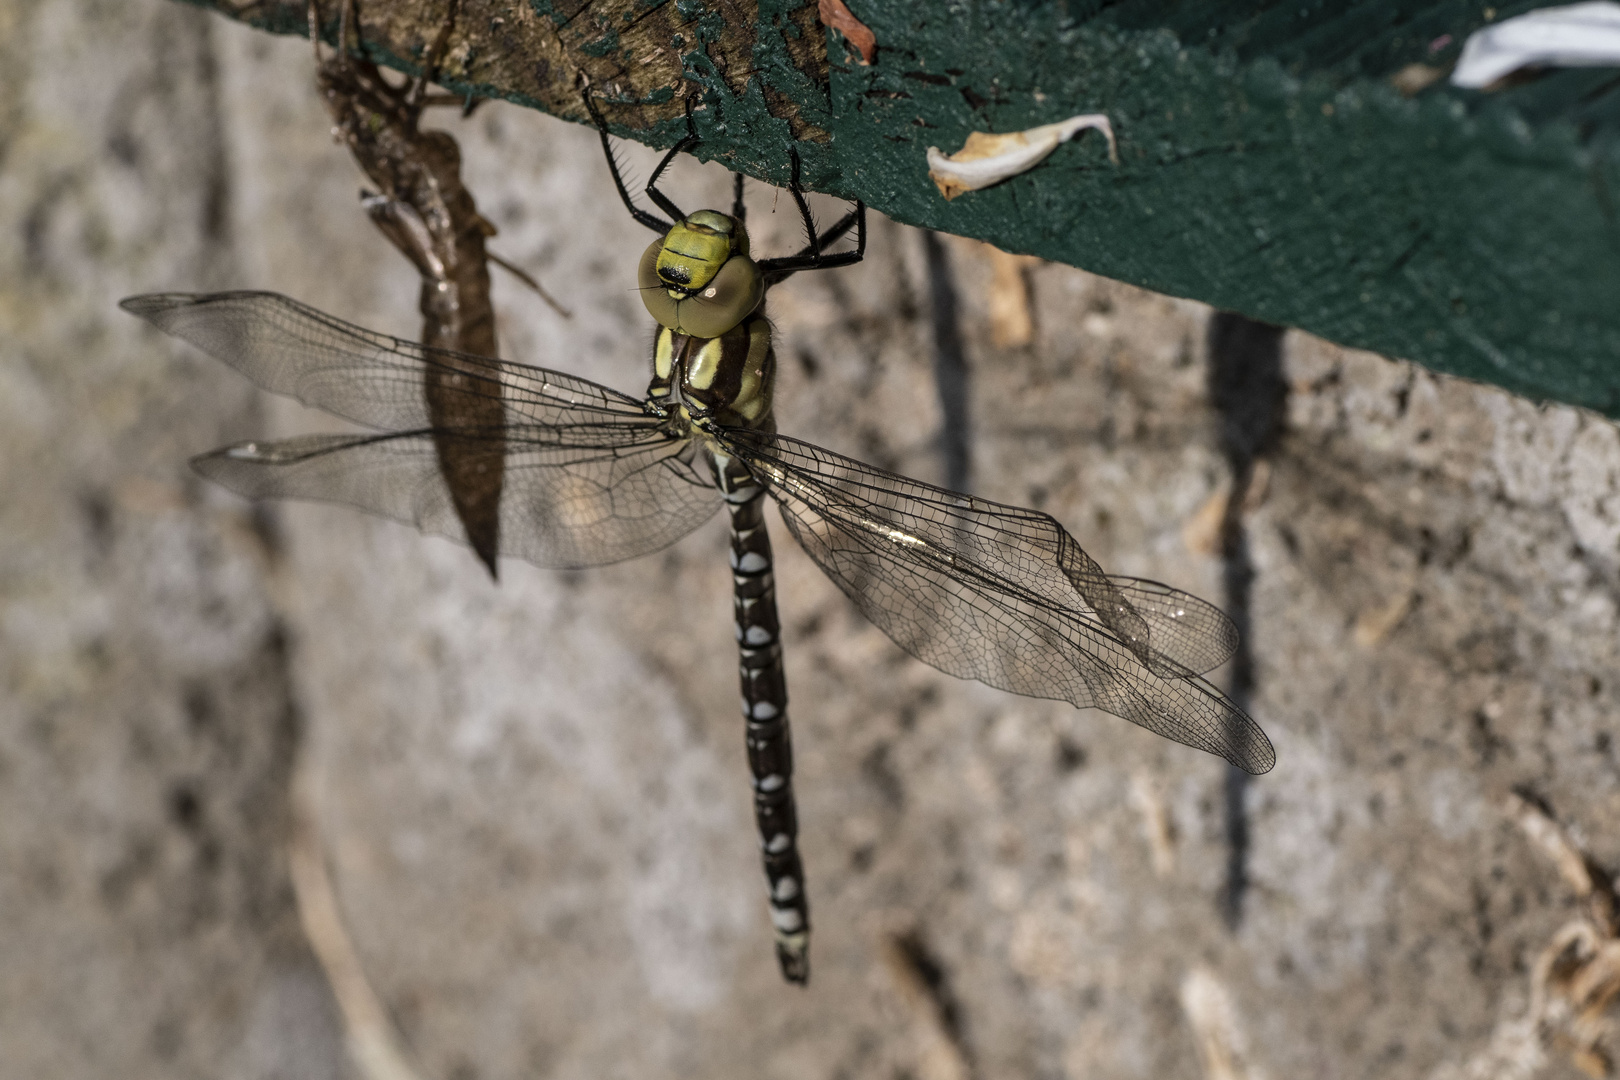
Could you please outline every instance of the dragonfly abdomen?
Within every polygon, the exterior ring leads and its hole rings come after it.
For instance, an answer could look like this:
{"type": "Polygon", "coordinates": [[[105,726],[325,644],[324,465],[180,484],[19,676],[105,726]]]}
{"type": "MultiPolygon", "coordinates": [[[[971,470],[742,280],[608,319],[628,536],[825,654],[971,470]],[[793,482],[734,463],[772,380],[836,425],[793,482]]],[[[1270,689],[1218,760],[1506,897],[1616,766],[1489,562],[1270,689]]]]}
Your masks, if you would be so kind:
{"type": "Polygon", "coordinates": [[[798,851],[796,810],[792,784],[792,752],[778,614],[775,601],[773,559],[764,517],[764,491],[739,461],[725,457],[715,462],[716,481],[727,500],[731,528],[730,559],[734,585],[734,614],[740,661],[739,671],[748,756],[753,784],[754,802],[779,963],[785,979],[802,984],[808,980],[809,911],[801,859],[798,851]]]}

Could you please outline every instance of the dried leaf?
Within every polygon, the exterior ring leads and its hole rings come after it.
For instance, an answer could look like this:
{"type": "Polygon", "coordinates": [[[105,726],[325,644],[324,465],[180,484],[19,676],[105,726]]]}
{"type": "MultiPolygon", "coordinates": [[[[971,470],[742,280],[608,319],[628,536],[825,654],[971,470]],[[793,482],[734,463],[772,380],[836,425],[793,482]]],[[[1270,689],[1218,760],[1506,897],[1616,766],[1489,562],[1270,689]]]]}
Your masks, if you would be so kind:
{"type": "Polygon", "coordinates": [[[862,65],[870,65],[875,57],[876,42],[872,31],[852,14],[842,0],[818,0],[818,18],[822,24],[837,30],[860,52],[862,65]]]}
{"type": "MultiPolygon", "coordinates": [[[[1194,554],[1214,557],[1221,554],[1223,542],[1222,534],[1232,493],[1228,485],[1215,490],[1184,525],[1180,533],[1185,547],[1194,554]]],[[[1264,457],[1255,460],[1248,482],[1241,496],[1240,509],[1245,516],[1263,505],[1269,492],[1271,465],[1264,457]]]]}
{"type": "Polygon", "coordinates": [[[927,150],[929,175],[946,199],[950,200],[965,192],[988,187],[1032,168],[1046,158],[1059,145],[1083,130],[1096,129],[1103,132],[1108,141],[1110,161],[1118,163],[1117,148],[1109,120],[1104,114],[1084,114],[1056,123],[1008,134],[970,133],[961,151],[948,156],[932,145],[927,150]]]}
{"type": "Polygon", "coordinates": [[[1455,85],[1467,88],[1487,88],[1513,72],[1531,65],[1569,67],[1620,66],[1620,4],[1604,0],[1535,10],[1474,32],[1466,41],[1450,81],[1455,85]]]}
{"type": "Polygon", "coordinates": [[[987,305],[993,343],[999,347],[1025,347],[1034,339],[1034,324],[1027,270],[1041,261],[1035,257],[1004,252],[987,243],[983,247],[991,265],[992,277],[987,294],[987,305]]]}
{"type": "Polygon", "coordinates": [[[371,984],[348,929],[327,867],[319,830],[314,790],[313,763],[306,750],[296,758],[291,789],[291,825],[288,847],[288,862],[298,916],[314,955],[326,975],[344,1024],[347,1047],[359,1075],[367,1080],[421,1080],[388,1013],[371,984]]]}
{"type": "Polygon", "coordinates": [[[1231,494],[1229,487],[1224,486],[1214,491],[1186,522],[1181,531],[1181,538],[1186,549],[1193,554],[1213,557],[1220,554],[1222,545],[1221,532],[1231,494]]]}
{"type": "Polygon", "coordinates": [[[1236,1007],[1228,990],[1208,968],[1200,966],[1192,969],[1183,979],[1179,993],[1180,1003],[1195,1036],[1206,1080],[1261,1080],[1263,1073],[1251,1062],[1246,1038],[1238,1019],[1236,1007]]]}
{"type": "Polygon", "coordinates": [[[1391,85],[1404,96],[1412,97],[1444,77],[1445,69],[1420,63],[1412,63],[1406,65],[1390,77],[1391,85]]]}
{"type": "Polygon", "coordinates": [[[964,1052],[946,1022],[939,1000],[918,965],[907,934],[890,933],[883,936],[879,955],[909,1013],[916,1043],[917,1067],[916,1074],[923,1080],[969,1080],[972,1070],[964,1052]]]}
{"type": "Polygon", "coordinates": [[[1384,603],[1364,610],[1358,615],[1353,628],[1352,636],[1356,645],[1362,648],[1371,648],[1379,644],[1395,630],[1411,610],[1415,597],[1414,590],[1405,587],[1388,598],[1384,603]]]}
{"type": "Polygon", "coordinates": [[[1129,801],[1141,816],[1144,832],[1149,845],[1155,875],[1161,879],[1168,878],[1175,869],[1177,833],[1164,798],[1156,783],[1147,773],[1138,771],[1132,774],[1129,791],[1129,801]]]}

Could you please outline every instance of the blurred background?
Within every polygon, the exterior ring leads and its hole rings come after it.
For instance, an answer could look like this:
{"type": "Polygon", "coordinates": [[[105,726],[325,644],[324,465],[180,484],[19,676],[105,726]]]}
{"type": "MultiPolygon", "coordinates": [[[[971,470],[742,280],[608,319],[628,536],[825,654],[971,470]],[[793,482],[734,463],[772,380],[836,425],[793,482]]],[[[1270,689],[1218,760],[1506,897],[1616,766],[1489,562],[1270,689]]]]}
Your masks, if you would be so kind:
{"type": "MultiPolygon", "coordinates": [[[[1109,571],[1156,578],[1236,610],[1249,646],[1225,673],[1278,748],[1274,772],[1243,783],[1221,762],[1104,715],[959,682],[910,659],[869,624],[773,523],[814,937],[810,988],[783,986],[772,955],[740,728],[723,520],[653,558],[564,574],[504,560],[497,586],[467,549],[337,507],[250,505],[193,477],[185,459],[231,440],[336,428],[116,310],[119,297],[158,290],[274,289],[376,330],[416,337],[417,276],[359,209],[361,177],[314,93],[311,49],[165,0],[0,0],[0,692],[0,1078],[402,1078],[618,1077],[913,1078],[1571,1077],[1612,1074],[1609,998],[1620,985],[1610,877],[1620,858],[1620,759],[1612,737],[1620,689],[1620,437],[1612,423],[969,242],[874,220],[864,264],[796,277],[774,292],[780,430],[899,472],[1054,514],[1109,571]],[[287,852],[296,832],[317,869],[294,890],[287,852]]],[[[618,204],[593,130],[497,102],[428,118],[461,141],[466,183],[500,233],[490,244],[573,310],[567,320],[495,269],[501,353],[640,393],[651,335],[632,272],[649,235],[618,204]]],[[[749,197],[756,251],[783,254],[801,242],[792,202],[755,183],[749,197]]],[[[729,205],[729,175],[683,159],[666,188],[685,209],[729,205]]],[[[626,145],[631,172],[644,178],[656,156],[626,145]]]]}

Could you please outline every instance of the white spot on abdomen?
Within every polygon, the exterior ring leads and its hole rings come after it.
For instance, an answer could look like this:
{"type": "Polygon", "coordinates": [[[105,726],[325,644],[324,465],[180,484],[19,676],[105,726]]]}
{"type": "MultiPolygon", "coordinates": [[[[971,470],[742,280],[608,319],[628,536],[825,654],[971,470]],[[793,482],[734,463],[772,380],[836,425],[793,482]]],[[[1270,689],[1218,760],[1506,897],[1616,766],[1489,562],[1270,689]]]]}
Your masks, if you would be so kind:
{"type": "Polygon", "coordinates": [[[773,924],[777,930],[786,933],[793,933],[799,931],[803,926],[802,916],[798,910],[793,908],[777,908],[773,907],[770,912],[773,924]]]}

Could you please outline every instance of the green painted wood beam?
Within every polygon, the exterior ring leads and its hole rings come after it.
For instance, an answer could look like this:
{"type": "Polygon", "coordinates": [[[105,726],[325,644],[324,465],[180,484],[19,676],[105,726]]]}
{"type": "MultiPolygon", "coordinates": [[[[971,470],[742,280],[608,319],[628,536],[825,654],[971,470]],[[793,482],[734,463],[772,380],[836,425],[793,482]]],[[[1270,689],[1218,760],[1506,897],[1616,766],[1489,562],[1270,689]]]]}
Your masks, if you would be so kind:
{"type": "MultiPolygon", "coordinates": [[[[683,99],[693,100],[702,156],[774,183],[785,179],[789,144],[799,144],[808,187],[867,203],[901,222],[968,236],[1475,379],[1620,417],[1620,69],[1552,71],[1491,94],[1452,88],[1443,78],[1415,90],[1412,64],[1444,71],[1472,30],[1544,4],[1427,0],[1299,0],[1249,3],[1166,0],[1013,0],[950,3],[849,0],[878,43],[874,64],[865,67],[840,35],[820,26],[815,0],[598,0],[460,1],[439,82],[454,91],[503,98],[584,123],[577,82],[582,72],[606,101],[615,133],[667,147],[685,130],[683,99]],[[925,147],[956,151],[971,130],[1010,132],[1088,112],[1106,112],[1119,139],[1117,166],[1094,133],[1062,146],[1039,167],[1002,185],[945,202],[927,176],[925,147]]],[[[451,0],[361,2],[364,47],[378,61],[413,73],[447,17],[451,0]]],[[[305,33],[304,0],[220,1],[203,4],[276,32],[305,33]]],[[[338,0],[323,0],[326,36],[334,34],[338,0]]]]}

